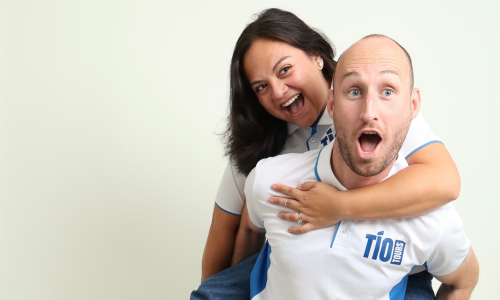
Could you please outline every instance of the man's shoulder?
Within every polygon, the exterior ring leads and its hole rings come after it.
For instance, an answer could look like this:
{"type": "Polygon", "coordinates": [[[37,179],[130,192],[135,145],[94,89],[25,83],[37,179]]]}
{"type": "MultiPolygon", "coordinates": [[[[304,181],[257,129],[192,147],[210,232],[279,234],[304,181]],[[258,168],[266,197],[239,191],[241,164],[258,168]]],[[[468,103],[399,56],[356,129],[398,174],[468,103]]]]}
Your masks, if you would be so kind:
{"type": "Polygon", "coordinates": [[[291,153],[283,154],[263,159],[258,162],[255,168],[255,172],[258,174],[262,172],[278,177],[284,176],[282,172],[302,170],[300,169],[308,170],[312,162],[314,167],[315,160],[317,160],[318,154],[320,150],[313,150],[302,153],[291,153]]]}
{"type": "Polygon", "coordinates": [[[264,192],[273,184],[278,183],[295,186],[304,182],[307,181],[315,180],[314,173],[315,164],[318,156],[319,150],[315,150],[302,153],[294,153],[284,154],[260,160],[250,174],[244,186],[252,185],[253,190],[264,192]]]}

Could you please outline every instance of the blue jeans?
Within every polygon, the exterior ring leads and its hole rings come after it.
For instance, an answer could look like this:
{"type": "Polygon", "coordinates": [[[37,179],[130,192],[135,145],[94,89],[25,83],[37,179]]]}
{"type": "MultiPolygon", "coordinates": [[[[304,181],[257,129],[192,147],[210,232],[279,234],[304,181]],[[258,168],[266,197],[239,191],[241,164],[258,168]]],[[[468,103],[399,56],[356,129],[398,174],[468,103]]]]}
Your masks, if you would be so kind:
{"type": "MultiPolygon", "coordinates": [[[[191,293],[191,300],[211,299],[216,300],[220,299],[227,300],[237,300],[250,299],[250,275],[254,265],[260,253],[256,253],[247,257],[235,266],[220,272],[205,280],[199,287],[199,288],[191,293]]],[[[406,290],[404,300],[434,300],[434,295],[431,283],[433,276],[426,271],[409,276],[406,290]]]]}
{"type": "Polygon", "coordinates": [[[435,299],[434,292],[432,288],[432,282],[433,276],[427,271],[422,271],[422,272],[415,274],[409,276],[406,290],[404,300],[428,300],[435,299]]]}
{"type": "Polygon", "coordinates": [[[258,252],[247,257],[234,266],[218,273],[210,277],[201,283],[198,289],[192,292],[190,300],[214,299],[241,300],[250,299],[250,274],[260,253],[258,252]]]}

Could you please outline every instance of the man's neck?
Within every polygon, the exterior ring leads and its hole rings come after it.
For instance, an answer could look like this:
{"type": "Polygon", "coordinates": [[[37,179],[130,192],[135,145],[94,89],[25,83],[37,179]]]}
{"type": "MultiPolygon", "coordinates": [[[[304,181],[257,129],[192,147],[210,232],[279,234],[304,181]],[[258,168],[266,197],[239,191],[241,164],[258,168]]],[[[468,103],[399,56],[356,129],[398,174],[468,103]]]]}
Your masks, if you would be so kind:
{"type": "Polygon", "coordinates": [[[334,174],[341,184],[348,189],[358,188],[378,183],[384,179],[389,175],[391,169],[394,164],[395,160],[390,164],[380,173],[374,176],[369,177],[365,177],[357,174],[347,165],[342,156],[340,152],[337,139],[335,139],[332,151],[331,160],[331,166],[334,174]]]}

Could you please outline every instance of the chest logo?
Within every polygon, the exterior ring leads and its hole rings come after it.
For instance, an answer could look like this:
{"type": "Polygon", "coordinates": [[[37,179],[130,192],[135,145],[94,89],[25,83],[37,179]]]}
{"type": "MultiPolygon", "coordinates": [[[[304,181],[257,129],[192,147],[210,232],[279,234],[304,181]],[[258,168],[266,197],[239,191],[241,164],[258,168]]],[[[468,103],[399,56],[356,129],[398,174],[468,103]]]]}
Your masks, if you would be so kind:
{"type": "Polygon", "coordinates": [[[324,147],[325,146],[334,139],[332,128],[329,128],[326,132],[324,137],[321,139],[321,143],[324,147]]]}
{"type": "Polygon", "coordinates": [[[406,242],[399,240],[394,240],[390,238],[386,238],[382,240],[382,236],[384,235],[384,231],[380,231],[376,235],[370,234],[366,234],[367,243],[363,257],[368,259],[372,252],[371,259],[376,260],[378,259],[383,262],[387,262],[390,261],[390,264],[401,265],[406,244],[406,242]],[[372,245],[375,240],[375,246],[372,245]]]}

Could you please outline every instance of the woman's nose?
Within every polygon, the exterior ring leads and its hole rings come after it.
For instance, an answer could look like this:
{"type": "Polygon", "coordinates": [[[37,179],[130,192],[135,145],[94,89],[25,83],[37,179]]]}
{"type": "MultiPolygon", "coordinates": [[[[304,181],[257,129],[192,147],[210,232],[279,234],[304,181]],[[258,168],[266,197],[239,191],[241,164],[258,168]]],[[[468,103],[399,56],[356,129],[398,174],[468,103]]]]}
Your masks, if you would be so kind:
{"type": "Polygon", "coordinates": [[[288,90],[288,89],[287,85],[282,81],[283,80],[277,79],[275,83],[272,86],[272,95],[274,100],[281,100],[285,95],[288,90]]]}

